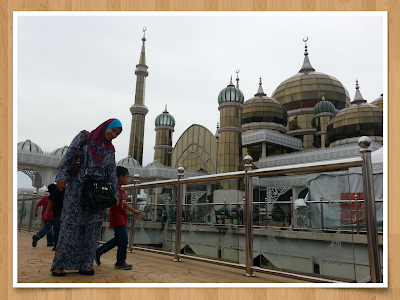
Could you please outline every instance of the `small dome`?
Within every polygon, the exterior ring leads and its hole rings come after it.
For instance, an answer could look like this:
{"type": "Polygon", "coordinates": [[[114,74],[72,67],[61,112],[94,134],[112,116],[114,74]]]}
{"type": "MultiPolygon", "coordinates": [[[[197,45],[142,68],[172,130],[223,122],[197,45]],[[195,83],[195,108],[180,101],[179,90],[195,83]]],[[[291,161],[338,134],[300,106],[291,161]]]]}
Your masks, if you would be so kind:
{"type": "Polygon", "coordinates": [[[42,154],[43,152],[41,148],[30,140],[31,139],[27,139],[26,141],[18,143],[17,146],[18,151],[25,151],[34,153],[38,153],[42,154]]]}
{"type": "Polygon", "coordinates": [[[163,167],[163,165],[155,160],[154,162],[149,163],[146,167],[146,168],[157,167],[163,167]]]}
{"type": "Polygon", "coordinates": [[[264,92],[262,87],[261,77],[258,90],[254,97],[248,100],[244,104],[242,114],[242,124],[257,122],[268,122],[277,123],[286,126],[287,124],[287,112],[284,106],[274,99],[267,96],[264,92]]]}
{"type": "Polygon", "coordinates": [[[175,125],[175,120],[173,116],[168,113],[167,108],[168,107],[165,107],[165,111],[156,117],[155,122],[155,126],[158,126],[162,125],[174,127],[175,125]]]}
{"type": "Polygon", "coordinates": [[[383,136],[383,110],[379,107],[370,103],[363,99],[358,86],[358,82],[357,80],[356,89],[356,93],[353,101],[349,107],[339,111],[335,118],[330,121],[327,128],[327,136],[331,144],[332,143],[339,140],[356,137],[365,136],[383,136]]]}
{"type": "Polygon", "coordinates": [[[335,108],[333,104],[325,99],[324,94],[323,95],[321,99],[314,107],[314,115],[316,115],[320,113],[330,113],[334,114],[335,110],[335,108]]]}
{"type": "Polygon", "coordinates": [[[370,103],[377,106],[381,108],[382,110],[383,108],[383,94],[381,94],[380,97],[379,97],[370,103]]]}
{"type": "Polygon", "coordinates": [[[140,163],[136,160],[130,156],[129,156],[126,158],[121,159],[118,163],[118,165],[135,166],[140,166],[140,163]]]}
{"type": "Polygon", "coordinates": [[[59,148],[55,150],[50,154],[54,155],[59,156],[64,156],[66,153],[69,147],[69,146],[66,145],[66,146],[59,148]]]}
{"type": "Polygon", "coordinates": [[[231,77],[230,83],[227,87],[222,90],[221,91],[218,96],[218,103],[220,104],[224,102],[238,102],[242,104],[244,103],[244,97],[242,91],[234,86],[232,82],[232,78],[231,77]]]}

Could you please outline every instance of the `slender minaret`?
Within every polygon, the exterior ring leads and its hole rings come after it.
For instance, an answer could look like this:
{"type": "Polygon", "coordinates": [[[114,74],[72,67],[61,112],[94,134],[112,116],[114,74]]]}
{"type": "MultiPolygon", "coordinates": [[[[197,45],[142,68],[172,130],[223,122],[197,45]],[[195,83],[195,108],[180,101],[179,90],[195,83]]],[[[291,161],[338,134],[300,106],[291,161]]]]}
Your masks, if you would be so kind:
{"type": "Polygon", "coordinates": [[[218,162],[217,173],[234,172],[242,169],[242,160],[241,137],[242,130],[241,127],[241,114],[243,109],[244,97],[240,89],[235,87],[232,82],[232,76],[229,85],[220,92],[218,98],[220,117],[219,139],[218,152],[218,162]]]}
{"type": "Polygon", "coordinates": [[[156,117],[155,122],[156,140],[154,150],[155,150],[154,155],[154,160],[160,163],[165,166],[171,166],[171,154],[173,149],[172,144],[172,140],[174,129],[175,124],[175,120],[173,116],[169,114],[167,110],[167,106],[165,106],[165,111],[156,117]]]}
{"type": "Polygon", "coordinates": [[[135,103],[130,107],[130,111],[132,115],[132,121],[131,126],[129,146],[128,155],[135,159],[142,165],[143,161],[143,149],[144,137],[145,117],[148,112],[148,109],[145,105],[145,86],[146,78],[148,74],[145,55],[145,43],[146,39],[145,36],[146,26],[143,29],[144,34],[142,40],[143,41],[139,63],[136,67],[135,73],[137,76],[135,98],[135,103]]]}

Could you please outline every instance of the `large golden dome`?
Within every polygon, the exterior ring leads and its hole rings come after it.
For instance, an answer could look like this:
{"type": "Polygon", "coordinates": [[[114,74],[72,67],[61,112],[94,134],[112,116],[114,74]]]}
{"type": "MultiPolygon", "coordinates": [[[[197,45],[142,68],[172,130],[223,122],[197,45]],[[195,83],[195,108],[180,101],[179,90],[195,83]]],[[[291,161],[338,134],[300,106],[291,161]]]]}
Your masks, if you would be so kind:
{"type": "Polygon", "coordinates": [[[336,109],[342,109],[350,105],[350,98],[348,92],[339,80],[332,76],[316,71],[311,65],[308,56],[307,46],[305,46],[305,56],[302,68],[299,72],[281,83],[272,94],[271,97],[275,99],[280,103],[286,107],[287,111],[302,108],[313,108],[318,102],[322,95],[324,91],[325,98],[333,104],[336,109]]]}
{"type": "Polygon", "coordinates": [[[330,143],[341,140],[363,136],[376,137],[383,137],[383,110],[379,107],[371,103],[367,103],[367,101],[363,99],[359,90],[358,81],[356,87],[356,92],[354,100],[350,106],[340,111],[336,116],[328,125],[327,130],[327,136],[330,143]]]}
{"type": "Polygon", "coordinates": [[[262,88],[261,77],[260,79],[259,88],[257,92],[254,97],[248,100],[244,104],[242,114],[242,124],[245,124],[257,122],[266,122],[277,123],[286,126],[287,124],[287,112],[284,106],[274,99],[267,96],[264,92],[262,88]]]}

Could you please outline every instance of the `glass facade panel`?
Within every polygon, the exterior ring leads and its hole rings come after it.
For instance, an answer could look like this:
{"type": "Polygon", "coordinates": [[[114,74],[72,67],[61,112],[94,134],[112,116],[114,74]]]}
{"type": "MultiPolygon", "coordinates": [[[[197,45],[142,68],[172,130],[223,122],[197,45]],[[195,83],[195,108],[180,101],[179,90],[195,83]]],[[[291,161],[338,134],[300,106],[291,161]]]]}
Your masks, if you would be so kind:
{"type": "Polygon", "coordinates": [[[320,276],[343,278],[350,280],[361,280],[364,275],[369,273],[369,268],[364,269],[365,274],[361,275],[360,270],[363,264],[368,264],[367,245],[363,245],[362,249],[354,244],[352,235],[356,230],[356,224],[355,211],[350,209],[351,189],[348,170],[342,172],[315,176],[309,183],[308,199],[307,204],[296,208],[292,199],[300,203],[303,199],[297,199],[297,195],[307,184],[305,179],[303,187],[294,187],[289,184],[276,186],[275,182],[279,178],[259,178],[260,185],[253,193],[253,209],[252,213],[254,232],[254,243],[253,250],[256,255],[254,259],[254,265],[263,267],[305,273],[320,276]],[[287,229],[286,234],[282,235],[278,229],[287,229]],[[308,235],[311,229],[313,234],[308,235]],[[298,238],[301,234],[303,238],[298,238]]]}

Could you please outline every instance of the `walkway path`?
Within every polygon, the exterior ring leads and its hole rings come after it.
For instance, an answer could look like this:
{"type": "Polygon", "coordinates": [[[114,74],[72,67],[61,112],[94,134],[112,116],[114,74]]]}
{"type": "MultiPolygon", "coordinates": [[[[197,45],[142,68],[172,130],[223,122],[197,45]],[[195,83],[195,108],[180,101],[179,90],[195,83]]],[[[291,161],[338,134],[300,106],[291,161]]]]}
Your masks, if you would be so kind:
{"type": "Polygon", "coordinates": [[[76,271],[69,271],[65,277],[55,277],[51,275],[50,269],[54,254],[50,247],[47,247],[45,239],[41,239],[35,248],[31,246],[33,233],[29,233],[21,230],[18,234],[18,283],[25,283],[135,283],[297,283],[302,281],[260,273],[258,273],[252,278],[244,276],[244,270],[207,263],[184,259],[180,262],[172,262],[172,256],[158,254],[137,250],[133,253],[127,253],[127,262],[133,265],[133,270],[118,270],[114,268],[116,253],[116,248],[105,254],[101,258],[101,266],[94,265],[95,271],[95,275],[91,276],[85,276],[80,274],[76,271]]]}

